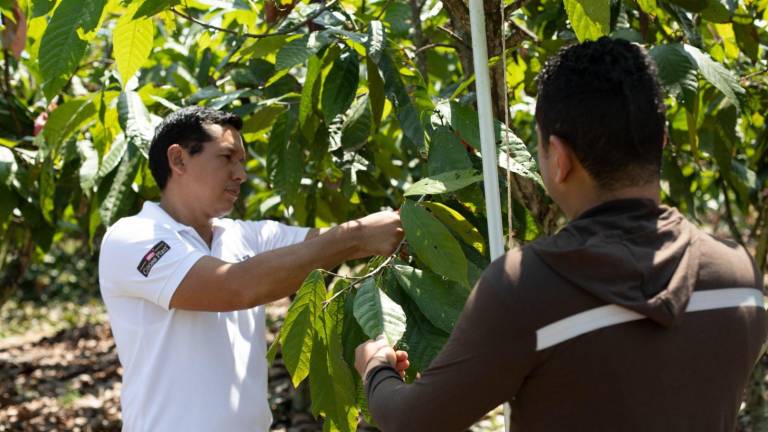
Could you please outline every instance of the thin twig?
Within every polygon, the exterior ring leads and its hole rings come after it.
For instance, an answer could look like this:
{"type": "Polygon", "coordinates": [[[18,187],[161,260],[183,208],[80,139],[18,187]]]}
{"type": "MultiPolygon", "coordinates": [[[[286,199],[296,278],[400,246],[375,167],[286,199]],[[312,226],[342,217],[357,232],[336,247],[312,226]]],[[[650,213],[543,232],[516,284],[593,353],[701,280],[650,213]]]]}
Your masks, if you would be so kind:
{"type": "Polygon", "coordinates": [[[468,46],[465,40],[460,36],[452,30],[444,26],[438,26],[438,29],[443,31],[449,35],[451,37],[460,43],[465,46],[468,46]]]}
{"type": "MultiPolygon", "coordinates": [[[[394,251],[388,258],[373,270],[362,276],[345,276],[324,270],[321,270],[322,272],[354,281],[349,286],[344,289],[340,290],[328,299],[322,303],[324,308],[325,308],[336,298],[343,293],[352,289],[356,285],[360,283],[364,280],[376,275],[389,265],[400,253],[402,249],[407,242],[404,236],[394,251]]],[[[425,199],[426,195],[421,195],[419,199],[415,202],[420,203],[425,199]]]]}
{"type": "Polygon", "coordinates": [[[199,20],[186,13],[180,11],[175,8],[170,9],[174,14],[209,29],[223,32],[234,35],[252,38],[264,38],[272,36],[283,35],[290,34],[309,23],[336,3],[338,0],[332,0],[332,1],[324,5],[314,12],[309,15],[305,20],[288,28],[281,30],[272,32],[260,33],[244,33],[212,25],[199,20]]]}
{"type": "Polygon", "coordinates": [[[768,68],[765,68],[765,69],[748,74],[740,78],[740,81],[745,81],[756,76],[757,76],[768,73],[768,68]]]}
{"type": "Polygon", "coordinates": [[[450,48],[456,50],[457,50],[457,47],[453,45],[444,43],[431,43],[426,45],[425,45],[415,50],[414,53],[419,53],[426,50],[438,47],[450,48]]]}

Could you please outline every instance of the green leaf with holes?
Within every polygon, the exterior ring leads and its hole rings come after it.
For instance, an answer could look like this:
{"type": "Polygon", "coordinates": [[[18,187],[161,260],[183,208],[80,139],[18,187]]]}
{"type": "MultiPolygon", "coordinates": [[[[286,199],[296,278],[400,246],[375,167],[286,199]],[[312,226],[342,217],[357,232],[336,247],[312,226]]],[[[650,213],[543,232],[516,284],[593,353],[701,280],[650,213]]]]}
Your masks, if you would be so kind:
{"type": "Polygon", "coordinates": [[[471,169],[466,170],[457,170],[423,178],[405,190],[404,196],[414,196],[432,194],[440,194],[459,190],[467,186],[483,180],[483,176],[477,170],[471,169]]]}
{"type": "Polygon", "coordinates": [[[414,253],[435,272],[449,279],[468,286],[467,260],[460,246],[448,229],[426,210],[407,199],[400,210],[401,219],[410,250],[414,253]]]}

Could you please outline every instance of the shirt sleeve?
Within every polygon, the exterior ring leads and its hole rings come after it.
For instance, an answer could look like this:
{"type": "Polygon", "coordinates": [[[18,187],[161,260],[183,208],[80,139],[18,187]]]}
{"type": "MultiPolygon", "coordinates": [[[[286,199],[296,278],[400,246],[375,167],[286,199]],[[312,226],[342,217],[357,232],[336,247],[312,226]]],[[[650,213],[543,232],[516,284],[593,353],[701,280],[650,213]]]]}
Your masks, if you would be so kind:
{"type": "Polygon", "coordinates": [[[271,250],[292,245],[304,241],[309,230],[309,228],[289,226],[275,221],[266,220],[264,221],[237,221],[244,233],[245,240],[250,248],[257,254],[271,250]]]}
{"type": "Polygon", "coordinates": [[[394,370],[385,367],[374,369],[367,375],[366,389],[370,412],[380,429],[385,432],[394,431],[400,432],[434,430],[446,432],[465,430],[499,404],[513,399],[524,379],[535,363],[535,333],[526,325],[511,320],[518,312],[504,291],[510,287],[504,272],[503,258],[491,265],[472,292],[458,321],[445,346],[421,377],[411,384],[405,384],[394,370]]]}
{"type": "Polygon", "coordinates": [[[102,294],[106,297],[130,297],[144,299],[168,310],[172,295],[193,265],[205,254],[181,240],[177,233],[168,228],[153,225],[150,230],[145,227],[131,227],[124,224],[114,226],[104,237],[99,258],[99,277],[102,294]]]}

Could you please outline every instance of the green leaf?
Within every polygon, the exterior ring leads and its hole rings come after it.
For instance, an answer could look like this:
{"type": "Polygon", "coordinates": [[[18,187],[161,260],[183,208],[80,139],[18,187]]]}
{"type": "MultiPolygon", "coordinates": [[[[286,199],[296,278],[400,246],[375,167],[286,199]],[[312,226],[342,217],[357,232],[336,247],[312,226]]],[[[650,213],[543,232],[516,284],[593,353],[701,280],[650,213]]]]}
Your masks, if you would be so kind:
{"type": "Polygon", "coordinates": [[[349,368],[341,357],[340,353],[330,350],[324,337],[319,337],[312,343],[311,366],[309,379],[310,385],[311,408],[314,415],[322,414],[326,417],[324,421],[324,430],[335,430],[345,432],[355,432],[357,424],[359,412],[356,406],[356,388],[353,376],[349,368]]]}
{"type": "Polygon", "coordinates": [[[384,27],[380,20],[374,20],[369,23],[368,36],[366,44],[366,55],[373,63],[378,64],[386,44],[386,37],[384,27]]]}
{"type": "Polygon", "coordinates": [[[0,146],[0,185],[10,185],[12,179],[17,169],[17,164],[12,150],[3,146],[0,146]]]}
{"type": "Polygon", "coordinates": [[[738,109],[740,109],[740,103],[737,94],[742,94],[746,92],[740,85],[737,77],[729,70],[719,63],[712,59],[709,55],[702,52],[697,48],[687,44],[682,46],[685,51],[698,66],[699,70],[706,80],[723,93],[733,104],[738,109]]]}
{"type": "Polygon", "coordinates": [[[53,155],[49,155],[43,162],[39,180],[39,196],[41,213],[44,219],[49,223],[53,223],[53,218],[52,213],[54,209],[54,198],[56,190],[56,183],[54,167],[53,155]]]}
{"type": "Polygon", "coordinates": [[[282,104],[271,104],[267,105],[259,106],[249,117],[244,120],[242,132],[244,135],[258,133],[273,125],[273,123],[278,116],[286,111],[286,106],[282,104]]]}
{"type": "Polygon", "coordinates": [[[286,368],[291,376],[292,383],[296,388],[309,375],[310,367],[310,356],[313,350],[314,330],[319,316],[322,312],[322,304],[326,297],[326,289],[323,277],[319,271],[315,270],[309,274],[303,283],[288,311],[279,337],[282,347],[283,357],[286,368]]]}
{"type": "Polygon", "coordinates": [[[414,303],[409,301],[403,305],[408,317],[407,327],[406,332],[401,342],[400,347],[408,352],[411,373],[421,372],[427,369],[429,365],[432,361],[442,349],[448,339],[448,334],[444,332],[432,324],[423,314],[414,303]]]}
{"type": "Polygon", "coordinates": [[[137,92],[131,91],[125,91],[120,94],[117,106],[119,123],[124,132],[127,139],[135,143],[144,156],[148,157],[149,146],[153,137],[154,129],[152,125],[149,113],[144,105],[140,96],[137,92]]]}
{"type": "Polygon", "coordinates": [[[78,30],[86,32],[94,31],[99,23],[107,0],[63,0],[55,10],[42,38],[39,54],[39,61],[40,71],[44,79],[43,91],[47,99],[51,100],[61,89],[70,77],[76,70],[89,44],[78,36],[78,30]]]}
{"type": "MultiPolygon", "coordinates": [[[[355,362],[355,350],[359,345],[369,339],[357,321],[354,315],[354,301],[357,291],[351,291],[344,299],[344,321],[342,327],[342,333],[343,355],[344,359],[349,366],[354,366],[355,362]]],[[[350,285],[347,281],[346,285],[350,285]]]]}
{"type": "Polygon", "coordinates": [[[350,106],[354,98],[358,86],[359,74],[359,62],[357,56],[353,51],[349,51],[335,60],[331,69],[323,83],[321,102],[322,111],[326,124],[330,124],[336,116],[345,112],[350,106]]]}
{"type": "Polygon", "coordinates": [[[381,123],[385,102],[384,85],[383,81],[375,64],[370,57],[366,57],[366,61],[367,77],[368,81],[369,97],[371,104],[372,116],[377,129],[381,123]]]}
{"type": "Polygon", "coordinates": [[[283,201],[292,204],[299,191],[300,182],[304,171],[303,153],[298,136],[294,134],[297,122],[294,113],[289,110],[284,113],[276,120],[269,138],[267,160],[267,167],[269,178],[273,183],[274,187],[283,196],[283,201]]]}
{"type": "Polygon", "coordinates": [[[128,209],[132,206],[135,195],[131,187],[132,184],[140,165],[140,157],[138,148],[131,143],[128,143],[128,148],[120,163],[116,174],[106,197],[102,202],[99,209],[102,221],[106,226],[110,226],[120,217],[125,215],[128,209]]]}
{"type": "Polygon", "coordinates": [[[692,12],[700,12],[705,9],[706,9],[709,4],[709,0],[668,0],[669,2],[677,5],[683,7],[683,8],[692,12]]]}
{"type": "Polygon", "coordinates": [[[427,166],[429,175],[434,175],[451,171],[460,170],[466,170],[472,168],[472,164],[467,153],[466,147],[462,144],[461,140],[455,133],[445,126],[438,126],[432,133],[430,141],[429,152],[427,166]]]}
{"type": "Polygon", "coordinates": [[[564,0],[565,8],[572,27],[579,41],[591,40],[595,40],[602,36],[607,35],[610,31],[610,2],[603,0],[564,0]]]}
{"type": "Polygon", "coordinates": [[[52,10],[56,3],[56,0],[33,0],[32,10],[32,14],[31,18],[35,18],[46,15],[52,10]]]}
{"type": "Polygon", "coordinates": [[[373,339],[383,334],[386,338],[388,343],[393,347],[405,332],[406,324],[406,318],[401,307],[387,296],[383,291],[379,289],[374,278],[368,278],[363,282],[355,295],[353,313],[364,332],[373,339]]]}
{"type": "Polygon", "coordinates": [[[532,180],[538,184],[543,190],[544,186],[543,181],[538,171],[538,164],[531,154],[523,141],[502,124],[496,124],[501,128],[497,136],[502,135],[502,140],[498,160],[499,167],[512,171],[515,174],[532,180]]]}
{"type": "Polygon", "coordinates": [[[116,137],[109,150],[101,162],[96,177],[97,180],[103,178],[111,172],[121,161],[127,149],[128,141],[123,133],[116,137]]]}
{"type": "Polygon", "coordinates": [[[371,111],[369,107],[368,99],[367,95],[358,98],[352,105],[348,113],[342,126],[342,134],[341,143],[344,148],[350,150],[355,150],[360,148],[366,144],[370,135],[371,129],[371,111]]]}
{"type": "Polygon", "coordinates": [[[400,213],[405,234],[410,249],[435,272],[461,284],[468,285],[467,272],[467,261],[459,245],[445,226],[432,216],[428,211],[406,199],[401,208],[400,213]]]}
{"type": "Polygon", "coordinates": [[[752,23],[748,24],[733,23],[733,29],[737,44],[743,53],[748,56],[751,60],[758,61],[760,40],[756,27],[752,23]]]}
{"type": "Polygon", "coordinates": [[[245,58],[261,59],[271,54],[275,53],[287,43],[290,36],[286,35],[277,35],[258,39],[254,44],[242,50],[242,56],[245,58]]]}
{"type": "Polygon", "coordinates": [[[77,142],[77,147],[82,163],[79,170],[79,179],[81,188],[86,194],[90,193],[96,181],[99,168],[99,158],[98,153],[94,148],[92,142],[87,140],[82,140],[77,142]]]}
{"type": "Polygon", "coordinates": [[[150,18],[134,19],[131,13],[127,13],[119,18],[113,31],[113,36],[114,56],[117,64],[117,68],[123,83],[124,89],[129,80],[140,68],[148,59],[153,46],[154,24],[150,18]]]}
{"type": "Polygon", "coordinates": [[[698,89],[697,72],[697,64],[685,50],[681,44],[670,44],[657,46],[651,49],[650,54],[657,66],[660,81],[669,90],[670,94],[678,96],[689,111],[693,111],[693,106],[698,89]]]}
{"type": "Polygon", "coordinates": [[[484,254],[486,250],[484,237],[461,213],[441,203],[435,202],[424,202],[423,206],[428,210],[441,222],[455,233],[466,243],[476,249],[479,253],[484,254]]]}
{"type": "Polygon", "coordinates": [[[132,19],[139,19],[147,17],[151,17],[180,3],[180,0],[144,0],[133,15],[132,19]]]}
{"type": "Polygon", "coordinates": [[[732,13],[727,4],[727,0],[709,0],[709,5],[701,13],[702,18],[710,22],[725,23],[730,22],[732,17],[732,13]]]}
{"type": "Polygon", "coordinates": [[[428,271],[424,271],[403,265],[397,265],[394,272],[400,285],[434,326],[447,333],[451,332],[461,313],[469,293],[468,287],[446,280],[435,274],[428,271]]]}
{"type": "Polygon", "coordinates": [[[425,153],[426,151],[424,135],[424,129],[420,120],[419,113],[414,104],[401,78],[400,73],[389,54],[385,52],[381,55],[378,65],[383,77],[385,94],[392,104],[404,135],[413,143],[420,152],[425,153]]]}
{"type": "Polygon", "coordinates": [[[317,84],[318,86],[317,78],[320,77],[322,69],[322,62],[317,56],[311,56],[309,59],[303,88],[302,89],[301,97],[299,107],[299,124],[303,126],[316,107],[317,99],[317,84]]]}
{"type": "Polygon", "coordinates": [[[96,109],[90,97],[71,99],[51,112],[43,130],[49,148],[53,149],[57,148],[77,131],[78,133],[83,125],[94,118],[96,114],[96,109]]]}
{"type": "Polygon", "coordinates": [[[284,69],[303,63],[330,43],[331,40],[321,32],[314,32],[312,33],[290,41],[281,48],[276,57],[275,68],[278,71],[284,69]]]}
{"type": "Polygon", "coordinates": [[[442,173],[437,175],[423,178],[405,190],[404,196],[424,195],[439,194],[456,191],[469,185],[483,180],[483,176],[477,170],[471,169],[466,170],[460,170],[442,173]]]}

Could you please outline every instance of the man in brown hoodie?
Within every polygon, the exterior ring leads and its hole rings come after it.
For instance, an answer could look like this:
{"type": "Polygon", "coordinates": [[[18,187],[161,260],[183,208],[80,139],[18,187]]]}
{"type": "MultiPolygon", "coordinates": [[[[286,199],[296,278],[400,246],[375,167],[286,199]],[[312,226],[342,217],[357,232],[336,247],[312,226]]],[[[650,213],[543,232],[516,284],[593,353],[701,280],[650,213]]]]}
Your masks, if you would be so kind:
{"type": "Polygon", "coordinates": [[[744,387],[767,338],[762,279],[747,252],[736,244],[715,239],[689,223],[677,210],[659,204],[659,170],[666,135],[664,106],[653,63],[641,47],[622,40],[602,39],[569,47],[548,61],[539,77],[539,96],[536,112],[539,166],[548,192],[571,220],[559,233],[513,250],[492,263],[474,289],[444,349],[415,383],[405,384],[398,373],[405,360],[382,341],[370,341],[358,347],[356,366],[365,380],[371,415],[383,432],[463,431],[495,406],[510,401],[518,428],[524,432],[588,431],[733,431],[744,387]]]}

